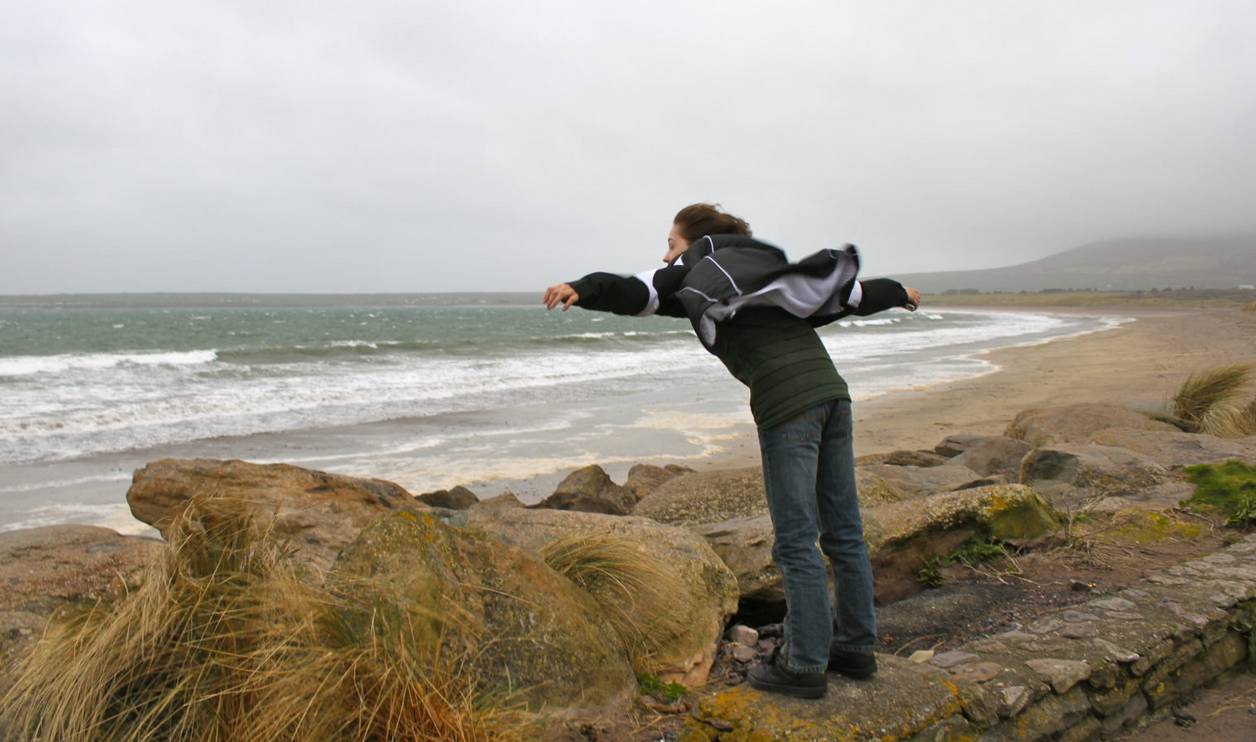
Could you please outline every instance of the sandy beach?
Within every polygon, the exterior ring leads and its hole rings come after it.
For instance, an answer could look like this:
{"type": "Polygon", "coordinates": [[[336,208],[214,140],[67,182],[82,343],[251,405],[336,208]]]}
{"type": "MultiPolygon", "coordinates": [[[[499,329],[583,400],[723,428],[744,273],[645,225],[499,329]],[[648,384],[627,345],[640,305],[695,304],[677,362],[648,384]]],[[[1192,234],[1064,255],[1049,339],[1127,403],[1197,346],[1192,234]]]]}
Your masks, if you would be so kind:
{"type": "MultiPolygon", "coordinates": [[[[1133,307],[1107,310],[1050,308],[1051,313],[1102,314],[1136,319],[1113,329],[1029,346],[994,350],[982,356],[998,367],[987,375],[891,393],[856,403],[856,455],[901,449],[930,448],[951,433],[1001,434],[1015,413],[1032,407],[1108,400],[1145,410],[1162,409],[1178,385],[1190,372],[1221,364],[1256,361],[1256,314],[1235,308],[1177,309],[1133,307]]],[[[758,464],[758,449],[752,433],[730,443],[728,455],[714,457],[695,466],[701,469],[758,464]]]]}

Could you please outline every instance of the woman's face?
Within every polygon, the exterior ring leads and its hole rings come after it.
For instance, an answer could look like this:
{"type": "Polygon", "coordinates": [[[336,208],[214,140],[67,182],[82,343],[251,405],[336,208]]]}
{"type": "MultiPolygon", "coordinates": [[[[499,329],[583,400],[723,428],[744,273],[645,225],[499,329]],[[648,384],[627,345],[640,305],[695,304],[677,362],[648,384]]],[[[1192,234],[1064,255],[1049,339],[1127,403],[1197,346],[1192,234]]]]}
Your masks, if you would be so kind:
{"type": "Polygon", "coordinates": [[[687,251],[690,246],[690,242],[681,235],[679,225],[673,224],[667,238],[667,244],[668,248],[662,261],[669,265],[673,264],[680,255],[687,251]]]}

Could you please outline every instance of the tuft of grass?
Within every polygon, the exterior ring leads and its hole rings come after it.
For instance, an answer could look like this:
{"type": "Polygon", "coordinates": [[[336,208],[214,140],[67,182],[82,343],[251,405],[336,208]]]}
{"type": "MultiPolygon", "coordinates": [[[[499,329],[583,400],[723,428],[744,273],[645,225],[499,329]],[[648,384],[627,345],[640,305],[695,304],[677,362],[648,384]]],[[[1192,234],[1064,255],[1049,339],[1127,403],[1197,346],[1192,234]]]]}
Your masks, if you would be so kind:
{"type": "Polygon", "coordinates": [[[289,547],[267,531],[256,528],[245,504],[216,499],[194,500],[172,527],[166,549],[149,569],[140,588],[111,605],[100,604],[80,614],[51,623],[44,637],[19,667],[15,683],[0,702],[0,726],[19,739],[202,740],[380,739],[511,740],[520,738],[521,720],[485,706],[462,657],[445,656],[440,642],[420,641],[414,634],[414,615],[395,605],[365,605],[349,592],[337,592],[318,584],[291,561],[289,547]]]}
{"type": "Polygon", "coordinates": [[[1252,312],[1256,312],[1256,301],[1252,301],[1244,306],[1244,311],[1252,312]]]}
{"type": "Polygon", "coordinates": [[[540,556],[552,569],[570,579],[598,602],[604,615],[620,637],[636,670],[643,671],[661,648],[687,632],[685,617],[675,610],[675,597],[687,590],[679,576],[660,559],[629,540],[609,534],[594,535],[585,534],[561,538],[540,548],[540,556]]]}
{"type": "Polygon", "coordinates": [[[1256,435],[1256,399],[1253,399],[1243,406],[1221,406],[1209,411],[1200,425],[1201,432],[1225,438],[1238,438],[1256,435]]]}
{"type": "Polygon", "coordinates": [[[945,564],[945,560],[941,557],[935,556],[925,560],[921,568],[916,575],[916,581],[925,588],[936,588],[941,586],[945,580],[942,570],[945,564]]]}
{"type": "Polygon", "coordinates": [[[1172,416],[1184,422],[1190,430],[1201,431],[1210,417],[1215,418],[1219,411],[1233,404],[1248,382],[1251,372],[1250,366],[1243,364],[1232,364],[1191,374],[1180,387],[1172,400],[1172,416]]]}
{"type": "Polygon", "coordinates": [[[642,694],[654,696],[668,703],[673,703],[687,694],[688,690],[684,685],[677,683],[665,683],[657,676],[649,673],[637,672],[637,679],[642,694]]]}
{"type": "Polygon", "coordinates": [[[1227,525],[1243,526],[1256,524],[1256,467],[1240,461],[1229,461],[1222,464],[1204,464],[1185,467],[1185,471],[1189,479],[1196,487],[1194,494],[1182,503],[1189,509],[1206,512],[1219,512],[1227,516],[1227,525]]]}

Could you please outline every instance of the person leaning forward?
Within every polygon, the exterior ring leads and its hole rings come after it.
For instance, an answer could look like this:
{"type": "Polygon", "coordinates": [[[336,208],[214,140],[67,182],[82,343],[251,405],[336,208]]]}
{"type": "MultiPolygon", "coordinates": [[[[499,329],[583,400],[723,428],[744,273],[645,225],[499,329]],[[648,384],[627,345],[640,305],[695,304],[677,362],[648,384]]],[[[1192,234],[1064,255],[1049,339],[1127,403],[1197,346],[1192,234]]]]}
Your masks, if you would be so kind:
{"type": "Polygon", "coordinates": [[[805,698],[820,698],[827,689],[826,669],[854,678],[868,678],[877,671],[873,651],[876,635],[872,572],[864,539],[856,489],[850,392],[814,328],[849,315],[866,316],[898,306],[914,310],[920,303],[920,293],[889,279],[858,280],[858,254],[853,247],[824,251],[790,264],[778,248],[754,239],[748,223],[710,204],[694,204],[678,211],[668,236],[663,268],[628,276],[600,272],[547,288],[543,300],[548,309],[578,307],[624,315],[688,317],[703,345],[750,389],[750,406],[758,431],[768,509],[774,530],[773,559],[782,576],[787,600],[783,642],[769,660],[751,670],[747,679],[756,689],[805,698]],[[823,558],[828,557],[835,578],[836,610],[831,602],[823,558]]]}

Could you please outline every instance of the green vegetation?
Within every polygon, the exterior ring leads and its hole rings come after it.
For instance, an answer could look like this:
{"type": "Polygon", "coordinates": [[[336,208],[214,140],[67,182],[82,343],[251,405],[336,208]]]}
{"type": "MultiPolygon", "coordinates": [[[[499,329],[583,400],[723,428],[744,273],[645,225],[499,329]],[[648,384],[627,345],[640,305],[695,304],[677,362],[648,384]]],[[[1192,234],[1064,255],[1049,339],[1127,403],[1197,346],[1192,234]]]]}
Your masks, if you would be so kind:
{"type": "Polygon", "coordinates": [[[970,566],[995,559],[1009,556],[1007,549],[1003,544],[997,542],[985,541],[977,539],[969,539],[948,556],[948,560],[952,563],[962,563],[970,566]]]}
{"type": "Polygon", "coordinates": [[[254,526],[244,507],[225,499],[193,501],[174,525],[162,557],[149,567],[141,587],[111,605],[99,604],[68,620],[55,621],[18,670],[15,683],[0,702],[0,725],[15,739],[203,740],[378,739],[475,740],[515,740],[523,737],[521,716],[489,709],[465,657],[456,656],[440,641],[419,641],[414,632],[421,606],[379,604],[319,583],[292,562],[288,545],[254,526]]]}
{"type": "Polygon", "coordinates": [[[1222,437],[1242,437],[1256,434],[1256,398],[1244,403],[1240,399],[1251,381],[1252,367],[1244,364],[1232,364],[1190,374],[1172,399],[1171,412],[1167,419],[1185,431],[1205,433],[1222,437]]]}
{"type": "Polygon", "coordinates": [[[1008,546],[996,540],[990,539],[970,538],[946,556],[936,556],[926,559],[916,575],[917,582],[927,588],[935,588],[940,586],[946,581],[942,570],[949,565],[960,564],[970,567],[997,559],[1010,559],[1011,555],[1008,546]]]}
{"type": "Polygon", "coordinates": [[[541,557],[552,569],[570,579],[597,601],[603,613],[622,640],[635,668],[641,671],[658,650],[687,631],[683,616],[675,610],[675,596],[687,590],[679,576],[656,556],[632,542],[613,535],[585,535],[563,538],[545,545],[540,551],[541,557]]]}
{"type": "Polygon", "coordinates": [[[640,689],[643,694],[653,696],[672,704],[687,694],[688,690],[684,685],[677,683],[665,683],[658,676],[644,672],[636,674],[640,689]]]}
{"type": "Polygon", "coordinates": [[[1256,525],[1256,467],[1239,461],[1230,461],[1219,465],[1205,464],[1186,467],[1188,478],[1196,486],[1195,493],[1182,504],[1192,509],[1204,512],[1218,512],[1227,516],[1227,525],[1238,526],[1256,525]]]}

